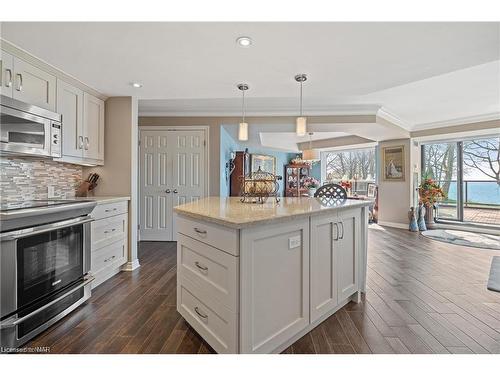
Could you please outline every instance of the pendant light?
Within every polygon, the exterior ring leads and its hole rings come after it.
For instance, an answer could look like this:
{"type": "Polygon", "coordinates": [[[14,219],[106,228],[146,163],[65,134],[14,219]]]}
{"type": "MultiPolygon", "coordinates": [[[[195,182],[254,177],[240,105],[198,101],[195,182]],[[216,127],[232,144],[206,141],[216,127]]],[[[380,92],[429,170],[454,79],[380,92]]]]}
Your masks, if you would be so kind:
{"type": "Polygon", "coordinates": [[[242,120],[239,124],[238,139],[240,141],[248,141],[248,124],[245,120],[245,91],[249,89],[249,85],[242,83],[241,83],[237,85],[237,87],[241,92],[242,90],[242,120]]]}
{"type": "Polygon", "coordinates": [[[312,161],[321,159],[320,158],[320,154],[318,150],[317,149],[313,149],[312,144],[312,137],[313,133],[311,131],[309,134],[309,149],[307,149],[303,150],[302,156],[302,160],[308,160],[312,161]]]}
{"type": "Polygon", "coordinates": [[[296,135],[299,136],[305,136],[307,131],[307,120],[305,116],[304,118],[302,112],[303,100],[303,93],[302,95],[303,88],[303,84],[307,79],[307,75],[305,74],[299,74],[295,76],[295,80],[300,83],[300,113],[299,117],[296,118],[296,135]]]}

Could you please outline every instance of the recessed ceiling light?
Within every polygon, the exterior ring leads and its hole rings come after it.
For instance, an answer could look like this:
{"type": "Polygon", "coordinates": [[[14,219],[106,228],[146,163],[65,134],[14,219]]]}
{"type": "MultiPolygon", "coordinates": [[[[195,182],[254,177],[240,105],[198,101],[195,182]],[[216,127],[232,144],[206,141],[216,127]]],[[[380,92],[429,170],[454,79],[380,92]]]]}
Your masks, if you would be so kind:
{"type": "Polygon", "coordinates": [[[133,82],[132,81],[131,86],[135,88],[139,88],[143,87],[143,84],[137,82],[133,82]]]}
{"type": "Polygon", "coordinates": [[[252,39],[249,37],[239,37],[236,41],[239,46],[242,47],[246,48],[252,45],[252,39]]]}

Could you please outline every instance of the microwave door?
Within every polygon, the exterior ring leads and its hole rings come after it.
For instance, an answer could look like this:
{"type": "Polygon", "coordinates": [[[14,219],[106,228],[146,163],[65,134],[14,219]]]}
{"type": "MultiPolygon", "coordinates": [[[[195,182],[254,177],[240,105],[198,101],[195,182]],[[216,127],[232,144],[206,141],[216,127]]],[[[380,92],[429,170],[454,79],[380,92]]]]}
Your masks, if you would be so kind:
{"type": "Polygon", "coordinates": [[[50,141],[51,121],[45,118],[30,114],[14,109],[2,106],[0,125],[0,150],[5,152],[19,154],[29,154],[43,156],[50,156],[50,141]]]}

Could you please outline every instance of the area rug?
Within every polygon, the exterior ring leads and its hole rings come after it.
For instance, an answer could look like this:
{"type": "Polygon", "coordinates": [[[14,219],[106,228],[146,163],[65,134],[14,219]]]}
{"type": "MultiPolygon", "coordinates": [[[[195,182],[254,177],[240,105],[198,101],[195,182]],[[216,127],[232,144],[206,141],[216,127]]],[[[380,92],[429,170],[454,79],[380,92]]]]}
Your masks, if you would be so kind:
{"type": "Polygon", "coordinates": [[[495,256],[492,261],[489,278],[487,286],[488,289],[493,291],[500,292],[500,256],[495,256]]]}
{"type": "Polygon", "coordinates": [[[435,229],[422,232],[422,235],[432,239],[457,245],[496,250],[500,250],[500,236],[462,231],[445,229],[435,229]]]}

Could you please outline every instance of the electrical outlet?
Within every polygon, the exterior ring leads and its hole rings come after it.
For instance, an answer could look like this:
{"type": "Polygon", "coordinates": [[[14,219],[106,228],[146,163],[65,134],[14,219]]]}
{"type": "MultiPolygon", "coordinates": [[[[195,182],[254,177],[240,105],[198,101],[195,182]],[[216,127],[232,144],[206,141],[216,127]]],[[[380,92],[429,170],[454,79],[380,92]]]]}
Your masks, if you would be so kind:
{"type": "Polygon", "coordinates": [[[299,234],[298,236],[290,237],[289,240],[289,249],[293,249],[301,246],[301,238],[299,234]]]}
{"type": "Polygon", "coordinates": [[[56,198],[55,191],[55,187],[53,186],[48,186],[47,190],[48,194],[48,195],[49,200],[51,198],[56,198]]]}

